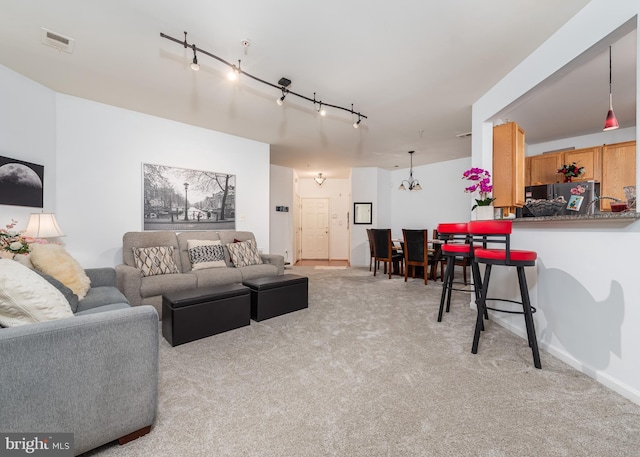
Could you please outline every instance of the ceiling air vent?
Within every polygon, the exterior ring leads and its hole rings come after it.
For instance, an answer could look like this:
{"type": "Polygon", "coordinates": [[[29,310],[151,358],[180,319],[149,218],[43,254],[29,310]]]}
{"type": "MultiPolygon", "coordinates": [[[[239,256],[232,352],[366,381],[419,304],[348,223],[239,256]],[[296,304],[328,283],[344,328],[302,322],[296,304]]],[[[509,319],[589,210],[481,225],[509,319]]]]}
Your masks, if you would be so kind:
{"type": "Polygon", "coordinates": [[[69,53],[73,53],[74,42],[75,40],[55,32],[53,32],[44,28],[41,28],[41,40],[42,44],[53,47],[61,51],[69,53]]]}
{"type": "Polygon", "coordinates": [[[472,136],[472,132],[468,132],[464,133],[456,134],[456,137],[460,139],[467,138],[472,136]]]}

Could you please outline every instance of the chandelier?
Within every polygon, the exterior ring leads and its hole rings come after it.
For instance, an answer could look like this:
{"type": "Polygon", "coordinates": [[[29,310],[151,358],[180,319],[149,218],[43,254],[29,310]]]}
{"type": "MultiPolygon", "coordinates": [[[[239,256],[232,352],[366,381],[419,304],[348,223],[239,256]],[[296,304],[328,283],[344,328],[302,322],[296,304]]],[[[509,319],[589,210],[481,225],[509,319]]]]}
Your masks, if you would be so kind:
{"type": "Polygon", "coordinates": [[[411,160],[410,175],[409,180],[403,180],[401,184],[397,190],[402,190],[417,191],[422,190],[418,180],[413,180],[412,165],[412,156],[415,151],[409,151],[410,156],[411,160]],[[407,186],[404,186],[406,182],[407,186]]]}

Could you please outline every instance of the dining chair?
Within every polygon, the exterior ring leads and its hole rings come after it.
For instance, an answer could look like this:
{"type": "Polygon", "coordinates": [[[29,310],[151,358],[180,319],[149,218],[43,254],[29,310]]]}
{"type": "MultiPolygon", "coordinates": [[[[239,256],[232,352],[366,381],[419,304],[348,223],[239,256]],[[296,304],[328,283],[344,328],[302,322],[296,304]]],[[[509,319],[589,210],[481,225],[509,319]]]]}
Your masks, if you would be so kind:
{"type": "Polygon", "coordinates": [[[370,271],[372,271],[372,266],[375,261],[375,268],[378,269],[379,267],[379,262],[376,261],[375,258],[374,244],[373,237],[371,231],[371,229],[366,229],[368,239],[370,254],[370,271]]]}
{"type": "MultiPolygon", "coordinates": [[[[385,266],[385,272],[388,267],[389,280],[393,272],[393,265],[397,265],[397,270],[399,274],[403,274],[403,261],[404,259],[402,255],[394,251],[391,235],[391,229],[371,229],[372,236],[374,241],[374,258],[376,262],[383,262],[385,266]]],[[[374,276],[376,276],[377,268],[374,268],[374,276]]]]}
{"type": "Polygon", "coordinates": [[[429,261],[428,250],[428,230],[424,230],[402,229],[404,243],[403,247],[404,253],[404,281],[407,281],[409,269],[412,273],[412,278],[415,278],[415,273],[416,267],[422,267],[423,271],[423,275],[425,286],[428,282],[429,261]]]}

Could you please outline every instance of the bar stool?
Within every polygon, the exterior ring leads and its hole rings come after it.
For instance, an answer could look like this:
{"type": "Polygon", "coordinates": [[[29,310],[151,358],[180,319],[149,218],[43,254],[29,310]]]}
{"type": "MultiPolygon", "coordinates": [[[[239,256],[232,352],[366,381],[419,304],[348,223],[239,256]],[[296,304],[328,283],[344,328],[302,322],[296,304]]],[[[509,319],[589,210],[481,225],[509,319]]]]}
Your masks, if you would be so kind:
{"type": "Polygon", "coordinates": [[[485,264],[485,271],[479,296],[476,301],[478,309],[473,343],[471,353],[476,354],[478,350],[478,345],[481,332],[484,328],[483,314],[486,318],[488,308],[495,311],[524,315],[529,345],[531,348],[535,367],[540,369],[541,365],[533,318],[533,314],[537,310],[531,306],[524,267],[536,266],[537,253],[535,251],[523,250],[513,250],[510,246],[510,237],[512,230],[512,221],[473,221],[468,223],[468,229],[472,242],[482,243],[482,246],[474,245],[472,267],[474,271],[474,278],[480,276],[479,264],[485,264]],[[516,267],[521,297],[521,301],[507,299],[486,297],[489,286],[491,270],[494,265],[516,267]],[[491,307],[487,306],[487,300],[515,303],[522,305],[523,311],[516,311],[491,307]],[[503,245],[498,248],[490,248],[496,244],[503,245]]]}
{"type": "MultiPolygon", "coordinates": [[[[438,239],[444,242],[441,247],[442,256],[446,257],[447,265],[443,280],[443,285],[438,317],[438,322],[441,322],[444,309],[444,305],[446,300],[446,312],[450,312],[450,304],[452,291],[461,291],[468,292],[468,289],[458,288],[453,287],[454,284],[462,284],[458,281],[454,281],[456,259],[461,258],[466,259],[471,263],[473,256],[473,248],[470,243],[470,239],[467,223],[442,223],[437,226],[438,239]]],[[[477,298],[481,281],[478,274],[477,278],[475,272],[472,268],[473,287],[477,298]]]]}

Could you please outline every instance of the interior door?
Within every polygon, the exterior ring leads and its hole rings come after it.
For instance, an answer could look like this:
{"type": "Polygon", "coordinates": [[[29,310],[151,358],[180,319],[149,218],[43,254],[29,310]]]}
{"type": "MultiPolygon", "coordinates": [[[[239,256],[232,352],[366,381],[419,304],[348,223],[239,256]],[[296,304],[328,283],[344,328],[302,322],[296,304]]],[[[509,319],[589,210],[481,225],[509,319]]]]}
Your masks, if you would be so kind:
{"type": "Polygon", "coordinates": [[[302,217],[301,221],[302,259],[329,259],[329,199],[302,198],[302,217]]]}

